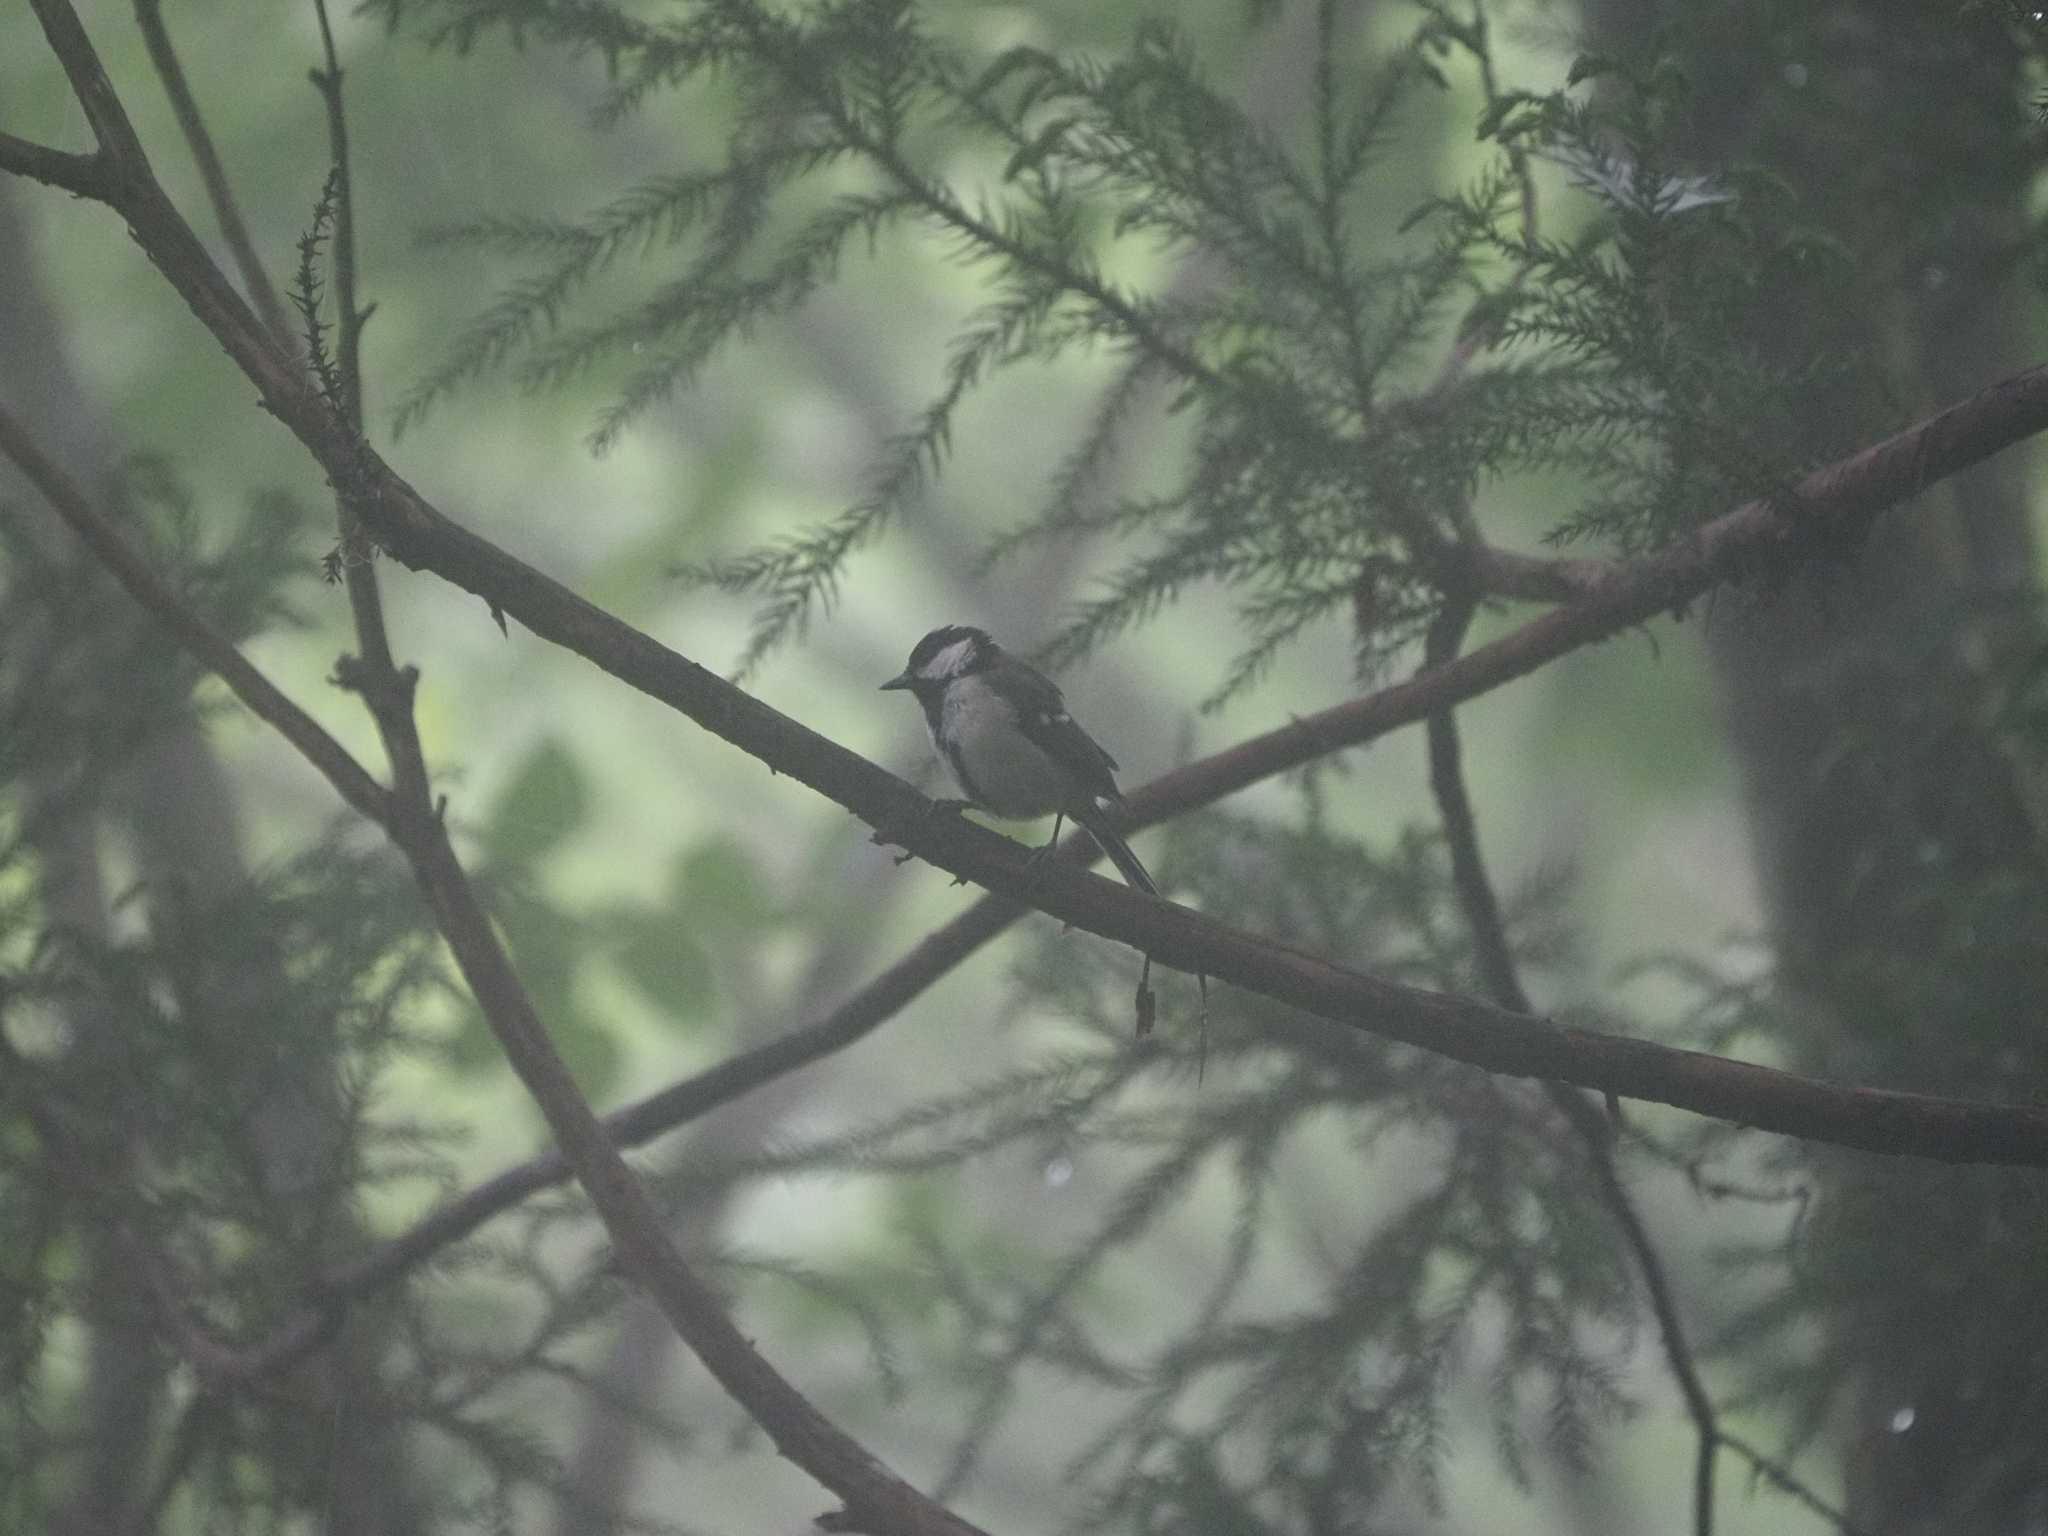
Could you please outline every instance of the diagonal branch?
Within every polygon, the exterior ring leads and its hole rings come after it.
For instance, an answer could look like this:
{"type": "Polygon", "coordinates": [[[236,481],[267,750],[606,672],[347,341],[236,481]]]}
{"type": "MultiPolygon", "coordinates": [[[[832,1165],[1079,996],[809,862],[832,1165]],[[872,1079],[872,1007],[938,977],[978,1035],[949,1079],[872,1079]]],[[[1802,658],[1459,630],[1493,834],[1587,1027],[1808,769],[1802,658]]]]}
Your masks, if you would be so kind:
{"type": "MultiPolygon", "coordinates": [[[[1958,1160],[2048,1162],[2048,1111],[1840,1087],[1720,1058],[1534,1022],[1489,1005],[1394,987],[1228,930],[1186,911],[1071,877],[1033,882],[1015,845],[968,824],[926,815],[927,802],[907,785],[644,635],[440,513],[385,464],[280,355],[143,166],[124,162],[113,180],[115,204],[161,269],[258,388],[263,400],[344,488],[384,547],[405,563],[432,570],[782,772],[831,798],[941,867],[1100,934],[1344,1023],[1417,1044],[1496,1071],[1555,1078],[1784,1132],[1875,1150],[1958,1160]]],[[[1688,603],[1714,585],[1788,563],[1858,536],[1882,509],[2048,425],[2048,368],[2034,368],[1805,479],[1786,497],[1749,503],[1655,554],[1619,565],[1589,592],[1428,675],[1299,721],[1174,775],[1186,805],[1200,804],[1489,690],[1570,651],[1688,603]]],[[[75,83],[104,78],[65,0],[33,0],[75,83]]]]}
{"type": "Polygon", "coordinates": [[[137,184],[154,179],[144,148],[77,14],[67,0],[35,5],[37,18],[85,114],[96,143],[116,183],[124,181],[137,184]]]}
{"type": "MultiPolygon", "coordinates": [[[[350,571],[363,658],[340,674],[369,703],[393,762],[396,787],[377,794],[378,820],[409,863],[466,982],[606,1228],[622,1268],[639,1282],[719,1383],[752,1415],[781,1452],[845,1501],[845,1526],[925,1536],[975,1536],[978,1529],[922,1495],[831,1422],[760,1354],[729,1318],[717,1296],[681,1259],[651,1198],[609,1141],[550,1039],[457,858],[429,790],[411,708],[413,674],[392,665],[367,563],[350,571]]],[[[123,197],[192,238],[155,182],[83,30],[65,0],[38,0],[36,9],[82,100],[104,151],[116,161],[123,197]]],[[[39,486],[58,491],[64,515],[132,592],[175,603],[148,572],[82,497],[15,431],[6,432],[0,447],[21,447],[39,486]]],[[[291,706],[235,652],[210,647],[225,681],[268,718],[298,722],[291,706]]],[[[216,639],[196,615],[160,611],[180,638],[216,639]]],[[[340,128],[339,77],[330,38],[325,80],[331,125],[340,128]]],[[[217,304],[226,282],[208,261],[201,285],[217,304]]],[[[352,387],[340,427],[362,447],[357,423],[346,420],[360,401],[352,387]]],[[[330,470],[346,509],[358,479],[330,470]]],[[[314,758],[331,775],[339,767],[330,756],[314,758]]],[[[236,319],[252,319],[238,303],[229,310],[236,319]]],[[[335,410],[323,399],[317,402],[331,421],[335,410]]],[[[335,786],[356,803],[339,776],[335,786]]]]}
{"type": "Polygon", "coordinates": [[[1719,1444],[1749,1464],[1753,1477],[1766,1481],[1831,1524],[1844,1536],[1866,1536],[1866,1530],[1846,1512],[1816,1493],[1803,1481],[1794,1476],[1782,1462],[1768,1455],[1738,1435],[1724,1430],[1719,1432],[1719,1444]]]}
{"type": "MultiPolygon", "coordinates": [[[[8,416],[0,413],[0,452],[13,459],[127,590],[255,711],[299,746],[351,804],[382,826],[409,862],[456,962],[519,1077],[542,1111],[565,1160],[596,1207],[622,1267],[649,1294],[715,1378],[761,1425],[782,1453],[845,1501],[847,1527],[921,1536],[979,1536],[978,1529],[927,1498],[834,1425],[766,1360],[726,1314],[716,1294],[683,1262],[667,1235],[662,1215],[606,1136],[547,1034],[454,853],[436,809],[426,803],[425,784],[387,793],[170,591],[8,416]]],[[[217,1346],[196,1332],[183,1341],[196,1362],[225,1380],[242,1379],[269,1359],[217,1346]]]]}
{"type": "Polygon", "coordinates": [[[228,181],[225,170],[162,17],[163,0],[133,0],[136,18],[149,54],[203,180],[221,232],[255,308],[270,331],[290,345],[291,327],[276,289],[258,255],[228,181]]]}
{"type": "Polygon", "coordinates": [[[114,195],[104,156],[78,154],[59,150],[0,131],[0,169],[95,201],[110,203],[114,195]]]}
{"type": "MultiPolygon", "coordinates": [[[[644,635],[439,512],[385,464],[277,352],[142,164],[122,162],[113,199],[159,267],[257,386],[264,401],[345,488],[380,542],[403,562],[438,573],[782,772],[830,797],[942,868],[1020,899],[1031,893],[1014,845],[967,824],[931,819],[910,787],[644,635]]],[[[1557,1078],[1844,1145],[1954,1159],[2048,1160],[2048,1116],[2037,1110],[1847,1089],[1695,1053],[1521,1021],[1502,1009],[1388,986],[1229,931],[1167,904],[1102,895],[1109,886],[1063,879],[1039,889],[1032,904],[1079,926],[1334,1018],[1503,1071],[1557,1078]],[[1208,947],[1222,942],[1231,966],[1203,964],[1208,947]]],[[[1784,498],[1745,504],[1658,553],[1618,565],[1581,597],[1430,674],[1297,722],[1174,775],[1186,804],[1200,804],[1510,681],[1563,654],[1685,605],[1714,585],[1784,565],[1857,536],[1882,509],[2048,425],[2048,367],[2016,375],[1883,442],[1808,476],[1784,498]]],[[[33,0],[75,83],[105,79],[65,0],[33,0]]]]}
{"type": "Polygon", "coordinates": [[[348,804],[380,827],[388,825],[392,812],[389,795],[336,740],[243,657],[227,638],[192,611],[54,462],[44,454],[20,422],[0,406],[0,453],[11,461],[118,581],[199,663],[219,676],[245,705],[275,729],[328,779],[348,804]]]}
{"type": "MultiPolygon", "coordinates": [[[[148,252],[396,556],[439,573],[865,817],[945,867],[1014,893],[1030,887],[1014,847],[980,829],[923,822],[920,797],[886,774],[752,700],[441,516],[362,444],[358,431],[289,368],[165,197],[75,15],[63,0],[36,0],[36,10],[89,116],[101,154],[88,160],[7,139],[0,162],[111,204],[130,220],[148,252]]],[[[2037,1112],[1833,1087],[1734,1062],[1571,1030],[1467,1001],[1389,986],[1092,881],[1062,873],[1042,905],[1057,916],[1345,1022],[1508,1072],[1560,1077],[1854,1145],[1939,1156],[2048,1161],[2048,1117],[2037,1112]]],[[[756,1413],[785,1452],[847,1498],[853,1516],[911,1529],[971,1530],[909,1489],[838,1432],[759,1357],[665,1240],[656,1213],[573,1088],[471,891],[439,821],[416,794],[390,797],[323,736],[245,665],[222,674],[405,848],[463,970],[617,1242],[621,1255],[729,1389],[756,1413]]],[[[1752,504],[1714,523],[1684,545],[1586,582],[1564,608],[1443,669],[1429,708],[1441,708],[1699,595],[1712,584],[1799,557],[1823,540],[1855,533],[1882,507],[2036,429],[2048,418],[2039,369],[1803,483],[1787,505],[1752,504]]],[[[1320,716],[1322,731],[1274,733],[1266,758],[1243,749],[1207,764],[1211,786],[1264,762],[1253,778],[1365,739],[1422,697],[1390,690],[1320,716]]],[[[188,615],[170,625],[197,654],[219,638],[188,615]]],[[[126,568],[97,542],[94,549],[137,591],[138,560],[126,568]]]]}
{"type": "Polygon", "coordinates": [[[436,817],[428,816],[397,833],[450,948],[516,1073],[545,1115],[554,1138],[603,1222],[622,1268],[639,1283],[721,1386],[759,1423],[780,1452],[846,1502],[840,1527],[921,1536],[979,1536],[979,1530],[909,1485],[826,1417],[766,1360],[729,1317],[718,1297],[683,1260],[668,1236],[662,1213],[606,1136],[537,1016],[436,817]]]}

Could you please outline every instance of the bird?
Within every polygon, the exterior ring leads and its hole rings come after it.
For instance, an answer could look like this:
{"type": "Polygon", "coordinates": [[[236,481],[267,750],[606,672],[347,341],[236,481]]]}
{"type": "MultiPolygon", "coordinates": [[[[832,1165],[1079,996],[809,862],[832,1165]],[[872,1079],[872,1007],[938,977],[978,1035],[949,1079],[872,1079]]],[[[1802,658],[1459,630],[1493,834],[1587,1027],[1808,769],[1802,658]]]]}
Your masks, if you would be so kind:
{"type": "Polygon", "coordinates": [[[1011,821],[1056,816],[1052,837],[1040,851],[1041,856],[1056,845],[1065,817],[1083,826],[1131,887],[1157,897],[1158,886],[1111,821],[1125,804],[1115,782],[1116,760],[1071,717],[1058,686],[1033,666],[1003,650],[985,629],[956,623],[933,629],[916,643],[902,672],[881,685],[881,690],[908,690],[921,706],[935,751],[948,767],[969,804],[1011,821]]]}

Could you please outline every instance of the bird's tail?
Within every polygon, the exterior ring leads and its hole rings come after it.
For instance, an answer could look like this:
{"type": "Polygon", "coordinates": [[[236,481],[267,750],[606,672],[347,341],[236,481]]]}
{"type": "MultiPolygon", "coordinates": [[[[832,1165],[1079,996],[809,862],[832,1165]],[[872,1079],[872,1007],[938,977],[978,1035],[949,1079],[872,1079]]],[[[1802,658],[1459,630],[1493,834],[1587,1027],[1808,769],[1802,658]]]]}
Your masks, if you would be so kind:
{"type": "Polygon", "coordinates": [[[1140,860],[1122,836],[1102,822],[1099,817],[1091,816],[1085,819],[1077,817],[1103,852],[1111,861],[1128,884],[1150,895],[1159,896],[1159,889],[1140,860]]]}
{"type": "MultiPolygon", "coordinates": [[[[1101,822],[1100,813],[1086,817],[1076,816],[1129,885],[1149,895],[1160,896],[1159,888],[1122,835],[1101,822]]],[[[1147,951],[1137,993],[1137,1033],[1141,1038],[1152,1030],[1156,1005],[1149,983],[1153,956],[1147,951]]],[[[1197,972],[1201,997],[1202,1054],[1198,1059],[1198,1084],[1206,1057],[1208,1009],[1208,989],[1206,972],[1197,972]]]]}

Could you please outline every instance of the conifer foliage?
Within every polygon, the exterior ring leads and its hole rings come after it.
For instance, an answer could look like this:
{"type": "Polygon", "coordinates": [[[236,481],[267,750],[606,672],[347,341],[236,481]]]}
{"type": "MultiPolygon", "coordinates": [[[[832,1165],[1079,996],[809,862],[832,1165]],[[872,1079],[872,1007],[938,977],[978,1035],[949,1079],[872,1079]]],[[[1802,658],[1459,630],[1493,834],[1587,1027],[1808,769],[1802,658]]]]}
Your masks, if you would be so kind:
{"type": "MultiPolygon", "coordinates": [[[[2038,1049],[2009,1037],[2043,986],[2044,642],[2029,577],[1861,619],[1798,683],[1831,700],[1804,792],[1863,810],[1835,826],[1837,932],[1797,924],[1599,974],[1571,921],[1576,869],[1494,880],[1455,715],[1473,695],[1723,584],[1733,615],[1827,600],[1900,488],[1859,492],[1872,444],[1915,423],[1911,493],[2048,423],[2048,390],[2028,374],[1971,401],[1917,400],[1873,311],[1898,299],[1878,238],[1765,153],[1706,155],[1684,29],[1575,57],[1554,89],[1514,78],[1534,58],[1483,0],[1306,0],[1059,32],[913,0],[364,0],[394,51],[602,66],[596,133],[715,122],[652,172],[570,208],[476,207],[419,236],[511,275],[411,372],[386,423],[362,421],[361,213],[330,16],[317,4],[331,148],[284,312],[252,259],[229,281],[156,203],[65,0],[33,0],[101,147],[70,157],[0,131],[0,169],[112,206],[315,459],[338,501],[323,590],[306,511],[268,492],[238,521],[204,508],[171,460],[133,459],[96,503],[50,467],[0,402],[0,447],[100,558],[78,557],[10,499],[0,525],[0,1524],[135,1531],[699,1529],[619,1494],[638,1456],[710,1466],[758,1431],[842,1503],[825,1525],[886,1533],[1019,1528],[1312,1536],[1472,1515],[1475,1482],[1537,1500],[1602,1484],[1645,1423],[1682,1422],[1688,1468],[1657,1524],[1711,1536],[1746,1473],[1760,1519],[1841,1532],[1937,1528],[1940,1511],[2042,1511],[2041,1153],[1954,1173],[1620,1105],[1525,1064],[1495,1073],[1454,1037],[1474,1005],[1547,1048],[1600,1039],[1658,1081],[1824,1086],[1714,1057],[1793,1061],[1831,1082],[1952,1097],[2028,1136],[2038,1049]],[[1339,633],[1352,663],[1327,689],[1425,729],[1429,814],[1364,831],[1341,753],[1391,724],[1303,748],[1272,733],[1184,768],[1132,814],[1174,816],[1155,866],[1181,914],[1132,894],[1101,918],[1064,869],[994,863],[993,839],[835,767],[837,749],[446,522],[385,466],[426,423],[483,409],[489,381],[597,399],[593,451],[648,431],[846,285],[924,263],[973,295],[859,484],[814,522],[716,530],[677,572],[681,591],[743,602],[742,682],[794,649],[937,502],[978,403],[1034,371],[1107,379],[1100,405],[979,551],[990,585],[1057,549],[1097,574],[1044,639],[1049,669],[1077,663],[1145,626],[1228,605],[1236,623],[1170,707],[1219,713],[1339,633]],[[780,892],[734,836],[678,850],[668,890],[572,910],[542,872],[593,816],[589,769],[551,736],[480,812],[452,800],[377,595],[386,556],[425,569],[644,691],[994,893],[807,1025],[587,1126],[629,1052],[592,998],[627,998],[689,1028],[743,1014],[762,974],[870,930],[815,890],[780,892]],[[1151,946],[1253,934],[1312,980],[1383,978],[1388,1017],[1293,1007],[1248,982],[1196,1021],[1133,1041],[1124,951],[1040,926],[976,986],[1045,1029],[1043,1049],[894,1109],[629,1172],[611,1148],[639,1145],[862,1039],[1031,906],[1151,946]],[[359,815],[303,831],[289,857],[198,882],[151,849],[153,753],[200,749],[226,700],[205,669],[291,741],[359,815]],[[1973,1423],[1987,1394],[2021,1431],[1979,1434],[1916,1526],[1828,1467],[1830,1415],[1871,1413],[1873,1379],[1973,1423]],[[356,641],[330,680],[367,709],[390,781],[234,666],[234,649],[289,629],[343,587],[356,641]],[[1899,1291],[1882,1284],[1899,1208],[1997,1270],[1952,1288],[1999,1322],[1956,1369],[1922,1339],[1873,1371],[1899,1291]],[[474,1076],[510,1059],[561,1149],[464,1190],[456,1122],[391,1109],[422,1076],[474,1076]],[[723,1240],[716,1217],[770,1186],[844,1191],[881,1236],[848,1252],[723,1240]],[[745,1412],[632,1386],[636,1290],[745,1412]],[[1293,35],[1285,100],[1248,97],[1233,49],[1293,35]],[[1086,1195],[1039,1230],[947,1183],[1086,1195]],[[1734,1208],[1743,1238],[1705,1257],[1674,1237],[1734,1208]],[[791,1337],[825,1341],[839,1376],[808,1380],[791,1337]],[[1255,806],[1209,803],[1280,768],[1294,770],[1255,806]],[[1545,616],[1467,650],[1526,601],[1545,616]],[[1940,1060],[1885,1047],[1938,1027],[1940,1060]]],[[[1983,185],[1977,214],[2011,235],[1980,280],[2028,281],[2018,175],[1983,185]]],[[[2040,60],[2019,12],[1969,33],[2009,88],[2040,60]]],[[[1753,48],[1827,29],[1791,6],[1758,8],[1753,48]]],[[[136,11],[173,102],[184,88],[154,0],[136,11]]],[[[1860,1147],[1882,1146],[1897,1097],[1872,1100],[1860,1147]]],[[[188,99],[178,121],[203,167],[213,153],[188,99]]]]}

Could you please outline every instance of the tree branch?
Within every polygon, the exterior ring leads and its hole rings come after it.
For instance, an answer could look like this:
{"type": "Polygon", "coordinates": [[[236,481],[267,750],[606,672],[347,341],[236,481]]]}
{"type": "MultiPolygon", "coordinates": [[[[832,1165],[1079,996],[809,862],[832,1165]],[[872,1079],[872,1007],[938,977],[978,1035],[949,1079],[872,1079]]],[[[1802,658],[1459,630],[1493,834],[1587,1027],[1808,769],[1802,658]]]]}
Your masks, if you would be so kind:
{"type": "MultiPolygon", "coordinates": [[[[430,801],[429,777],[413,711],[416,671],[397,667],[388,639],[373,547],[352,501],[353,481],[335,479],[340,570],[349,598],[361,656],[339,672],[341,679],[360,694],[376,722],[392,768],[394,793],[424,813],[430,801]]],[[[354,208],[341,71],[324,0],[314,0],[326,65],[310,74],[326,108],[335,197],[333,237],[330,245],[342,411],[350,430],[360,438],[364,428],[360,343],[364,314],[357,306],[354,208]]],[[[310,308],[316,295],[307,293],[300,298],[310,308]]]]}
{"type": "MultiPolygon", "coordinates": [[[[281,357],[156,185],[127,166],[116,180],[117,203],[149,253],[287,424],[352,498],[374,533],[398,559],[441,575],[761,760],[836,801],[940,867],[1193,972],[1201,971],[1342,1021],[1498,1071],[1559,1079],[1783,1132],[1864,1148],[1962,1161],[2048,1162],[2048,1111],[1834,1086],[1712,1056],[1525,1021],[1502,1009],[1381,984],[1095,881],[1033,880],[1016,846],[966,822],[926,815],[927,802],[905,783],[770,708],[445,517],[388,467],[281,357]]],[[[1428,675],[1304,719],[1174,775],[1186,805],[1200,804],[1510,681],[1565,653],[1688,603],[1713,585],[1794,561],[1815,547],[1840,547],[1886,507],[2048,425],[2048,367],[2021,373],[1850,458],[1809,475],[1784,499],[1751,502],[1655,554],[1617,566],[1594,590],[1428,675]]],[[[33,0],[59,50],[90,49],[64,0],[33,0]]],[[[102,78],[96,65],[66,60],[74,79],[102,78]]]]}
{"type": "Polygon", "coordinates": [[[727,1315],[715,1293],[685,1264],[667,1235],[661,1213],[606,1136],[538,1018],[452,850],[438,817],[403,825],[398,837],[465,977],[513,1066],[548,1121],[557,1143],[602,1220],[622,1268],[640,1284],[722,1387],[759,1423],[782,1454],[846,1502],[845,1528],[925,1536],[978,1536],[977,1528],[935,1503],[907,1483],[824,1416],[766,1360],[727,1315]]]}
{"type": "Polygon", "coordinates": [[[0,169],[95,201],[110,202],[113,190],[107,174],[108,163],[103,156],[78,154],[62,151],[0,131],[0,169]]]}
{"type": "MultiPolygon", "coordinates": [[[[942,867],[1010,893],[1032,889],[1032,872],[1012,844],[970,824],[927,821],[911,788],[745,695],[443,517],[364,445],[357,431],[290,368],[166,198],[80,24],[65,0],[33,1],[91,123],[101,154],[79,157],[0,137],[0,167],[109,203],[130,220],[146,250],[398,559],[441,575],[881,827],[942,867]]],[[[467,883],[439,820],[412,793],[396,801],[159,582],[60,480],[3,415],[0,443],[132,593],[404,848],[468,980],[610,1230],[620,1254],[720,1379],[762,1421],[782,1450],[847,1499],[853,1517],[908,1530],[973,1530],[910,1489],[831,1425],[754,1351],[665,1239],[656,1213],[570,1081],[467,883]]],[[[1834,1086],[1738,1062],[1575,1030],[1472,1002],[1378,982],[1107,884],[1060,873],[1041,905],[1055,916],[1344,1023],[1511,1074],[1556,1077],[1844,1145],[1946,1158],[2048,1163],[2048,1112],[1834,1086]]],[[[1205,800],[1485,691],[1564,653],[1685,604],[1705,590],[1859,533],[1882,508],[2048,424],[2048,373],[2037,368],[1806,480],[1782,503],[1752,502],[1657,556],[1579,572],[1552,591],[1566,606],[1418,681],[1340,707],[1200,764],[1186,782],[1205,800]]]]}
{"type": "Polygon", "coordinates": [[[337,312],[338,362],[346,395],[344,405],[348,417],[359,433],[365,428],[359,343],[366,314],[356,303],[356,258],[353,190],[342,71],[325,0],[313,0],[322,42],[325,66],[310,73],[325,103],[329,132],[330,152],[338,183],[334,245],[334,290],[337,312]]]}
{"type": "MultiPolygon", "coordinates": [[[[1664,1260],[1619,1172],[1610,1127],[1577,1091],[1556,1081],[1545,1084],[1585,1149],[1604,1203],[1612,1212],[1642,1275],[1669,1368],[1695,1428],[1694,1536],[1712,1536],[1716,1453],[1725,1446],[1741,1455],[1773,1486],[1831,1520],[1849,1536],[1852,1530],[1845,1518],[1788,1469],[1725,1432],[1701,1377],[1664,1260]]],[[[1427,728],[1432,789],[1439,807],[1459,900],[1473,938],[1478,966],[1486,987],[1502,1005],[1526,1015],[1535,1012],[1520,979],[1496,896],[1484,865],[1476,821],[1464,777],[1454,711],[1448,707],[1430,716],[1427,728]]],[[[1470,595],[1452,596],[1430,633],[1425,666],[1441,666],[1454,657],[1472,615],[1470,595]]]]}
{"type": "MultiPolygon", "coordinates": [[[[1603,1203],[1611,1210],[1642,1274],[1668,1364],[1697,1434],[1693,1525],[1695,1536],[1712,1536],[1714,1476],[1719,1430],[1715,1407],[1702,1382],[1663,1260],[1615,1166],[1610,1127],[1576,1090],[1553,1081],[1544,1085],[1579,1139],[1592,1166],[1603,1203]]],[[[1464,778],[1454,709],[1448,706],[1429,717],[1427,735],[1432,790],[1439,809],[1456,888],[1485,987],[1503,1007],[1528,1016],[1535,1011],[1522,983],[1493,886],[1485,868],[1476,821],[1464,778]]],[[[1429,633],[1425,666],[1439,667],[1455,657],[1473,612],[1470,595],[1452,595],[1429,633]]]]}
{"type": "Polygon", "coordinates": [[[216,148],[189,85],[162,17],[162,0],[135,0],[134,11],[147,49],[205,185],[219,227],[250,298],[266,327],[290,347],[291,325],[241,215],[216,148]]]}
{"type": "Polygon", "coordinates": [[[1796,1477],[1779,1461],[1769,1456],[1737,1435],[1723,1431],[1719,1434],[1720,1443],[1749,1464],[1755,1476],[1769,1482],[1786,1494],[1835,1526],[1842,1536],[1866,1536],[1864,1529],[1845,1512],[1812,1491],[1810,1487],[1796,1477]]]}
{"type": "Polygon", "coordinates": [[[388,794],[346,750],[243,657],[230,641],[189,608],[73,483],[40,449],[21,423],[0,405],[0,453],[11,461],[132,597],[161,624],[203,666],[218,675],[247,707],[269,724],[323,774],[351,807],[382,828],[392,815],[388,794]]]}
{"type": "MultiPolygon", "coordinates": [[[[420,784],[412,791],[386,792],[199,618],[184,607],[5,414],[0,412],[0,445],[129,591],[247,704],[302,750],[350,802],[384,828],[411,865],[462,974],[607,1229],[622,1267],[645,1289],[716,1379],[761,1425],[782,1453],[846,1502],[851,1527],[917,1536],[979,1536],[976,1528],[925,1497],[836,1427],[766,1361],[726,1315],[716,1295],[685,1265],[668,1239],[660,1212],[608,1141],[535,1013],[420,784]]],[[[178,1334],[203,1376],[222,1383],[242,1380],[282,1359],[221,1347],[194,1328],[178,1334]]],[[[307,1348],[328,1330],[309,1321],[307,1348]]]]}
{"type": "Polygon", "coordinates": [[[86,116],[101,154],[106,158],[117,179],[142,180],[153,179],[145,151],[80,20],[68,0],[57,0],[50,4],[34,4],[38,19],[86,116]]]}
{"type": "MultiPolygon", "coordinates": [[[[264,400],[341,484],[359,487],[356,504],[385,547],[405,563],[434,571],[784,773],[825,794],[942,868],[1021,899],[1032,887],[1019,875],[1016,846],[969,824],[927,817],[925,800],[905,784],[642,634],[441,514],[404,481],[282,360],[153,180],[137,180],[130,166],[116,180],[117,204],[160,267],[257,386],[264,400]]],[[[1953,1159],[2035,1162],[2048,1159],[2048,1114],[2035,1110],[1836,1087],[1737,1062],[1579,1031],[1524,1025],[1500,1009],[1393,988],[1240,935],[1228,935],[1232,969],[1202,963],[1204,950],[1228,931],[1160,902],[1116,901],[1063,879],[1032,902],[1066,921],[1295,1004],[1499,1071],[1549,1076],[1794,1134],[1877,1150],[1953,1159]]],[[[1319,713],[1171,776],[1197,805],[1512,680],[1561,655],[1688,603],[1713,585],[1794,561],[1817,545],[1842,545],[1884,508],[2048,425],[2048,367],[2023,372],[1850,458],[1809,475],[1784,499],[1751,502],[1655,554],[1618,565],[1593,590],[1429,675],[1319,713]]],[[[33,0],[59,50],[89,48],[63,0],[33,0]]],[[[102,78],[97,68],[66,60],[74,80],[102,78]]]]}

